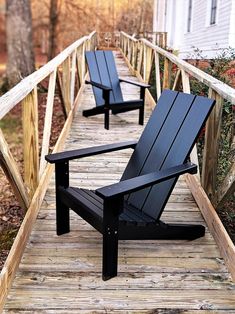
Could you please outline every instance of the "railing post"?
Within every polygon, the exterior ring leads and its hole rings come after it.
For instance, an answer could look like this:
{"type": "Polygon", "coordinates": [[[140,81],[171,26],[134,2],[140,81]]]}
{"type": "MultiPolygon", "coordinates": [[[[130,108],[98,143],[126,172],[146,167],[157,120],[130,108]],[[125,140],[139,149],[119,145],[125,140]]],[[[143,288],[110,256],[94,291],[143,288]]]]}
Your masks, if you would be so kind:
{"type": "Polygon", "coordinates": [[[161,94],[161,84],[160,73],[160,69],[159,54],[155,51],[154,50],[155,64],[155,69],[156,85],[157,98],[158,100],[161,94]]]}
{"type": "Polygon", "coordinates": [[[39,175],[41,179],[41,177],[46,166],[46,164],[45,155],[48,154],[49,148],[52,121],[53,111],[54,95],[55,91],[56,77],[57,72],[55,69],[50,75],[49,81],[47,98],[46,109],[44,124],[43,135],[40,160],[40,166],[39,175]]]}
{"type": "Polygon", "coordinates": [[[24,159],[24,173],[25,183],[30,199],[32,199],[34,193],[38,185],[39,179],[39,156],[38,133],[38,108],[37,87],[35,87],[33,91],[28,94],[22,101],[23,117],[23,143],[24,147],[23,151],[24,159]]]}
{"type": "Polygon", "coordinates": [[[76,65],[76,58],[77,50],[76,48],[72,55],[71,69],[71,73],[70,88],[70,102],[72,108],[74,101],[75,84],[76,65]]]}
{"type": "Polygon", "coordinates": [[[70,92],[70,80],[71,76],[70,69],[70,56],[68,56],[66,60],[63,62],[62,67],[62,89],[64,101],[66,114],[68,115],[71,109],[70,92]]]}
{"type": "Polygon", "coordinates": [[[143,77],[145,82],[148,83],[150,79],[152,63],[153,61],[152,55],[153,57],[153,49],[144,45],[144,70],[143,77]]]}
{"type": "Polygon", "coordinates": [[[176,74],[172,89],[173,90],[179,91],[180,87],[180,85],[182,82],[181,70],[179,69],[178,69],[176,74]]]}
{"type": "Polygon", "coordinates": [[[165,56],[164,65],[164,72],[163,81],[163,85],[162,89],[164,90],[165,89],[170,89],[171,81],[171,72],[172,64],[170,60],[166,57],[165,56]]]}
{"type": "Polygon", "coordinates": [[[143,42],[141,42],[143,41],[139,42],[139,52],[138,56],[139,54],[138,59],[137,70],[141,75],[141,69],[143,60],[144,48],[143,42]]]}
{"type": "Polygon", "coordinates": [[[202,179],[202,185],[207,194],[210,198],[213,203],[215,203],[215,198],[216,178],[218,157],[219,145],[219,141],[221,125],[222,115],[222,99],[220,95],[210,88],[209,89],[208,97],[216,99],[216,104],[211,113],[209,118],[206,123],[205,142],[203,156],[202,179]]]}

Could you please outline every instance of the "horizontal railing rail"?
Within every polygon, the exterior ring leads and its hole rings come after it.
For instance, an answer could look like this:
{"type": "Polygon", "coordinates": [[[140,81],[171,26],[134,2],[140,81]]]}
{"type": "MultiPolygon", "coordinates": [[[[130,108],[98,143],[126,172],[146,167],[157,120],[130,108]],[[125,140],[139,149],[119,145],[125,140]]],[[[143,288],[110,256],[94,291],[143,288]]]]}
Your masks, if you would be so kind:
{"type": "Polygon", "coordinates": [[[21,206],[25,209],[26,214],[3,268],[0,277],[0,313],[20,259],[45,194],[53,170],[51,166],[46,164],[45,159],[45,155],[51,151],[50,144],[50,140],[56,87],[60,94],[65,118],[65,122],[63,128],[53,149],[54,153],[62,148],[67,134],[70,128],[74,113],[77,107],[78,101],[83,90],[86,73],[85,58],[85,50],[96,50],[97,42],[96,32],[92,32],[89,36],[85,36],[78,40],[68,47],[53,59],[42,67],[24,79],[0,98],[0,119],[4,118],[5,115],[18,104],[22,107],[23,145],[23,155],[24,177],[22,177],[18,166],[12,154],[2,131],[0,129],[0,164],[13,188],[21,206]],[[45,78],[48,82],[44,124],[41,141],[41,147],[39,147],[38,106],[38,91],[39,85],[45,78]]]}

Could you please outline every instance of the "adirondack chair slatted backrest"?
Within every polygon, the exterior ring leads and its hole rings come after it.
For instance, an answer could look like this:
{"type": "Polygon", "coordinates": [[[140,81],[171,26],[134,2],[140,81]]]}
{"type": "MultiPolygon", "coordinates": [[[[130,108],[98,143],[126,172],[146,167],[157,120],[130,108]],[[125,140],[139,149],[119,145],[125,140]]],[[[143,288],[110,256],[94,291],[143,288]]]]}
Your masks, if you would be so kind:
{"type": "MultiPolygon", "coordinates": [[[[90,51],[85,54],[89,72],[90,78],[93,82],[99,83],[112,88],[110,95],[110,103],[116,103],[123,102],[123,98],[120,86],[120,84],[114,58],[112,51],[90,51]]],[[[102,96],[102,90],[98,88],[93,86],[93,90],[97,106],[104,105],[104,100],[102,96]]]]}
{"type": "MultiPolygon", "coordinates": [[[[144,174],[182,164],[186,161],[201,130],[214,104],[214,100],[194,95],[165,90],[162,96],[159,100],[145,129],[133,153],[121,179],[123,180],[144,174]]],[[[178,179],[170,179],[152,187],[131,194],[127,197],[127,201],[147,214],[157,220],[159,219],[167,201],[175,184],[178,179]]]]}

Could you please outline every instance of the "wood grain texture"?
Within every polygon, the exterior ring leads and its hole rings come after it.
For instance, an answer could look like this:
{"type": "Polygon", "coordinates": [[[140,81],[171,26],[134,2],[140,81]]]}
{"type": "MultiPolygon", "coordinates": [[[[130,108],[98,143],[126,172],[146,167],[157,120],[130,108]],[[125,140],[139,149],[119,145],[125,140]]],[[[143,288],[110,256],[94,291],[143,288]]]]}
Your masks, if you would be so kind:
{"type": "Polygon", "coordinates": [[[46,110],[44,122],[43,136],[42,143],[40,160],[40,164],[39,177],[41,177],[46,165],[45,156],[47,153],[48,155],[49,148],[49,144],[51,132],[52,117],[53,111],[54,97],[55,91],[55,87],[57,71],[55,70],[50,76],[49,80],[49,84],[47,97],[46,110]]]}
{"type": "Polygon", "coordinates": [[[164,64],[163,81],[163,85],[162,89],[164,90],[165,89],[170,89],[171,85],[171,80],[172,68],[172,64],[170,60],[166,57],[164,59],[164,64]]]}
{"type": "Polygon", "coordinates": [[[71,62],[71,58],[70,56],[63,62],[62,67],[62,81],[61,79],[62,84],[61,84],[64,102],[66,114],[67,114],[67,116],[71,109],[71,88],[70,90],[71,82],[71,74],[70,70],[71,62]]]}
{"type": "MultiPolygon", "coordinates": [[[[207,229],[205,237],[192,241],[151,241],[120,241],[119,260],[120,267],[118,276],[111,280],[103,282],[101,276],[102,236],[82,219],[72,212],[71,217],[71,233],[58,237],[55,232],[55,200],[54,181],[52,181],[46,194],[18,270],[3,313],[137,313],[212,313],[231,314],[235,307],[235,287],[233,283],[213,238],[207,229]]],[[[87,109],[94,105],[94,100],[90,86],[86,86],[76,116],[66,143],[67,148],[81,148],[123,140],[123,136],[127,140],[137,139],[143,130],[142,126],[136,124],[136,113],[130,112],[123,114],[112,115],[110,119],[111,129],[108,131],[103,128],[103,119],[99,116],[90,117],[86,119],[81,113],[83,109],[87,109]]],[[[118,181],[133,150],[127,150],[71,162],[70,167],[71,173],[71,182],[79,186],[93,188],[118,181]]],[[[178,183],[167,206],[163,217],[165,221],[177,222],[205,223],[183,178],[178,183]]],[[[130,78],[130,74],[122,58],[118,55],[117,63],[119,72],[130,78]]],[[[128,100],[138,93],[138,88],[127,89],[123,96],[128,100]]],[[[147,120],[151,111],[151,107],[147,105],[146,114],[147,120]]]]}
{"type": "Polygon", "coordinates": [[[210,87],[208,97],[212,98],[216,100],[216,104],[211,113],[206,124],[205,139],[205,144],[203,152],[202,182],[202,185],[207,194],[215,205],[216,202],[215,197],[216,184],[217,178],[217,170],[218,158],[220,139],[222,118],[223,102],[221,96],[214,91],[210,87]]]}
{"type": "Polygon", "coordinates": [[[22,101],[22,108],[23,112],[22,116],[23,124],[23,147],[24,169],[24,179],[25,185],[27,189],[30,200],[31,200],[38,185],[39,179],[39,154],[38,131],[38,104],[37,87],[35,87],[33,91],[28,94],[22,101]]]}
{"type": "Polygon", "coordinates": [[[156,84],[157,99],[159,99],[159,98],[161,94],[161,87],[160,70],[159,55],[155,50],[154,52],[155,68],[156,84]]]}

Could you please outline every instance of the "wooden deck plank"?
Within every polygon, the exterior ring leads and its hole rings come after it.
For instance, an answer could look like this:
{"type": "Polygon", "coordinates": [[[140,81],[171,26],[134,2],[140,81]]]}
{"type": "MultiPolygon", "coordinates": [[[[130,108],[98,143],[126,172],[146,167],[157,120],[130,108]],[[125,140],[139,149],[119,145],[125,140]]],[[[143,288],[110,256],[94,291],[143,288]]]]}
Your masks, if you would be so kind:
{"type": "MultiPolygon", "coordinates": [[[[120,241],[119,250],[119,272],[117,277],[104,283],[101,278],[102,236],[76,214],[71,213],[71,233],[58,237],[55,232],[55,200],[54,181],[52,180],[43,203],[24,254],[12,288],[9,294],[4,313],[61,313],[162,313],[166,314],[195,313],[201,314],[210,313],[230,314],[235,312],[235,287],[233,283],[213,238],[207,228],[205,237],[192,241],[153,240],[143,241],[120,241]]],[[[144,127],[138,125],[138,112],[133,111],[110,117],[110,131],[103,129],[103,115],[86,118],[82,117],[81,110],[90,108],[95,104],[91,88],[87,86],[83,95],[82,102],[74,121],[67,143],[67,149],[72,149],[134,139],[138,139],[144,127]]],[[[71,163],[71,182],[78,186],[94,188],[115,182],[119,179],[132,151],[127,150],[84,159],[71,163]]],[[[176,222],[205,223],[191,194],[182,177],[171,195],[162,218],[168,222],[176,222]]],[[[117,61],[118,71],[121,76],[132,78],[123,60],[118,56],[117,61]]],[[[134,87],[130,88],[123,84],[126,99],[137,98],[139,90],[134,87]]],[[[147,109],[146,118],[151,110],[147,109]]]]}
{"type": "Polygon", "coordinates": [[[38,290],[16,289],[11,289],[14,293],[14,297],[8,297],[11,301],[8,308],[10,309],[22,306],[26,309],[37,311],[39,309],[45,309],[45,306],[55,309],[67,309],[69,314],[68,307],[79,311],[84,309],[92,311],[99,309],[103,309],[106,313],[114,309],[131,310],[140,310],[148,308],[150,310],[158,308],[172,309],[172,307],[179,309],[183,309],[187,308],[194,309],[219,309],[224,310],[226,305],[226,309],[234,310],[235,306],[234,292],[223,290],[195,290],[191,289],[187,290],[182,289],[178,291],[174,289],[168,290],[134,290],[119,289],[118,292],[112,289],[98,290],[100,291],[92,290],[87,291],[81,290],[77,293],[77,289],[71,290],[67,290],[49,289],[45,291],[38,290]]]}

